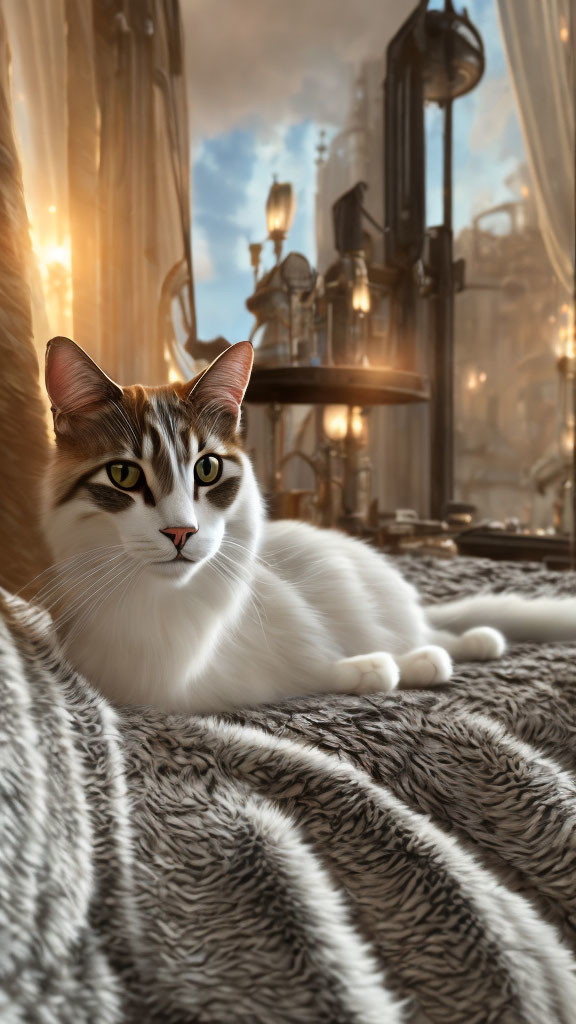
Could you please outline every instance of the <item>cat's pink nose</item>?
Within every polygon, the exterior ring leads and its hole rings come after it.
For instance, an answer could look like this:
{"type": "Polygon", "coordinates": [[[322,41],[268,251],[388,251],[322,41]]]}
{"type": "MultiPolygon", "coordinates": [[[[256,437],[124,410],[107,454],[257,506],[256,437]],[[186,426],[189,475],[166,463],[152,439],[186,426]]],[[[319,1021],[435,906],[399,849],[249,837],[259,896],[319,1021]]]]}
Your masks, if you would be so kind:
{"type": "Polygon", "coordinates": [[[172,540],[178,552],[183,548],[189,538],[198,531],[198,527],[189,527],[171,527],[159,530],[161,532],[172,540]]]}

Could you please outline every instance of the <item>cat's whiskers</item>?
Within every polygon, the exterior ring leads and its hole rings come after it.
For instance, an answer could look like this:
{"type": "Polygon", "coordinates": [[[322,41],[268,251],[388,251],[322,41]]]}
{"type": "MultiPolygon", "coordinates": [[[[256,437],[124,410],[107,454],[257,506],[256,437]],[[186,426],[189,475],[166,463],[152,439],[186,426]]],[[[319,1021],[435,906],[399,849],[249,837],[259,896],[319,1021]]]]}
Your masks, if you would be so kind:
{"type": "Polygon", "coordinates": [[[119,547],[123,545],[115,545],[103,544],[90,549],[71,555],[66,558],[52,564],[27,582],[16,592],[14,596],[19,596],[26,590],[48,573],[56,573],[63,567],[82,559],[90,557],[95,557],[94,553],[100,550],[110,550],[119,547]]]}
{"type": "Polygon", "coordinates": [[[74,620],[68,631],[63,634],[62,638],[64,645],[69,649],[81,633],[101,602],[114,591],[116,585],[120,585],[124,580],[128,579],[124,572],[119,572],[106,581],[105,586],[95,589],[89,596],[82,606],[84,610],[78,616],[78,610],[76,610],[74,620]]]}
{"type": "Polygon", "coordinates": [[[113,570],[109,570],[104,574],[100,573],[90,584],[88,588],[84,591],[83,596],[81,601],[74,600],[77,595],[73,594],[73,600],[66,603],[62,602],[62,611],[56,615],[53,614],[53,620],[57,631],[61,632],[81,611],[92,599],[97,594],[114,579],[125,571],[125,567],[116,565],[113,570]]]}
{"type": "Polygon", "coordinates": [[[247,608],[251,606],[257,617],[264,636],[266,639],[266,634],[262,620],[259,604],[267,619],[266,610],[263,603],[250,588],[252,574],[248,573],[245,577],[238,574],[239,567],[236,562],[221,549],[211,564],[213,569],[227,582],[231,581],[237,585],[243,585],[248,588],[245,598],[247,608]],[[218,555],[230,563],[233,569],[226,565],[218,565],[218,555]]]}
{"type": "Polygon", "coordinates": [[[75,598],[78,592],[79,587],[86,587],[91,579],[101,574],[102,570],[109,562],[101,562],[79,580],[75,573],[62,579],[47,593],[35,602],[46,610],[54,617],[62,608],[62,614],[75,598]]]}
{"type": "MultiPolygon", "coordinates": [[[[62,596],[59,592],[65,590],[71,593],[112,562],[118,560],[122,555],[122,551],[107,559],[98,558],[96,565],[78,575],[78,567],[74,566],[68,569],[66,573],[62,573],[59,579],[43,589],[34,599],[47,608],[60,600],[62,596]]],[[[81,567],[85,569],[86,563],[81,567]]]]}
{"type": "Polygon", "coordinates": [[[270,563],[259,555],[256,550],[246,545],[241,543],[232,537],[226,535],[224,539],[220,550],[224,547],[233,547],[239,550],[243,555],[248,556],[251,561],[255,561],[269,568],[271,567],[270,563]]]}
{"type": "Polygon", "coordinates": [[[119,564],[117,563],[103,575],[100,575],[89,588],[83,599],[79,604],[75,604],[54,620],[56,626],[59,630],[78,614],[78,613],[86,604],[89,601],[105,587],[111,583],[117,576],[122,574],[126,568],[125,564],[119,564]]]}
{"type": "MultiPolygon", "coordinates": [[[[51,573],[56,575],[61,578],[68,574],[78,572],[84,566],[93,561],[97,561],[122,548],[122,544],[114,545],[103,545],[101,550],[80,552],[66,560],[59,563],[55,563],[51,568],[51,573]]],[[[42,594],[46,588],[52,586],[53,580],[48,580],[43,587],[36,591],[37,595],[42,594]]]]}
{"type": "MultiPolygon", "coordinates": [[[[274,572],[274,567],[267,560],[263,559],[257,554],[244,546],[227,538],[220,549],[220,553],[225,553],[222,549],[231,545],[238,548],[244,555],[249,554],[251,562],[255,565],[259,566],[270,572],[274,572]]],[[[261,579],[261,583],[264,585],[273,582],[266,579],[261,579]]],[[[227,557],[231,557],[229,554],[227,557]]]]}
{"type": "Polygon", "coordinates": [[[88,607],[69,633],[66,638],[66,645],[71,646],[83,628],[85,622],[100,609],[106,600],[111,598],[124,581],[126,586],[122,594],[126,594],[131,584],[141,572],[145,568],[144,564],[133,563],[133,571],[126,575],[122,572],[118,573],[113,579],[107,582],[106,586],[100,589],[105,591],[98,600],[99,589],[95,595],[90,595],[97,598],[88,607]]]}

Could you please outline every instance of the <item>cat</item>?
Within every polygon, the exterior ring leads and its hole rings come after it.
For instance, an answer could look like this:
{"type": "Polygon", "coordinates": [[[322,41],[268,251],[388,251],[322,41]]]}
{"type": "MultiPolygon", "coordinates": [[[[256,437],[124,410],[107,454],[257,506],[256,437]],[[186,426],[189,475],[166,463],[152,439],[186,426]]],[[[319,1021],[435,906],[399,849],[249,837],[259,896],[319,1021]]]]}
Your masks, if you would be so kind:
{"type": "Polygon", "coordinates": [[[576,599],[528,600],[513,596],[485,596],[424,609],[415,590],[385,557],[363,541],[296,521],[268,522],[250,461],[243,449],[239,431],[241,406],[252,368],[253,350],[248,342],[235,343],[192,381],[157,387],[119,387],[71,340],[59,336],[47,344],[46,385],[52,407],[56,443],[46,482],[43,521],[54,562],[54,581],[38,597],[55,610],[56,627],[67,658],[96,688],[117,704],[149,704],[180,712],[214,712],[312,693],[385,694],[397,687],[425,687],[449,683],[453,660],[484,660],[501,657],[506,646],[503,631],[514,640],[576,639],[576,599]]]}

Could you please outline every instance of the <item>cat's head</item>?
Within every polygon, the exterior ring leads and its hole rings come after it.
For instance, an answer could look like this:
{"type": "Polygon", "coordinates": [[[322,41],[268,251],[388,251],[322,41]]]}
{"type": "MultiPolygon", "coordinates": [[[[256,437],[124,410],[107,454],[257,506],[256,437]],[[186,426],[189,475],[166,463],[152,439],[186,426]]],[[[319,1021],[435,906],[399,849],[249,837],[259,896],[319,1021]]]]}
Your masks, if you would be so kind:
{"type": "Polygon", "coordinates": [[[78,345],[61,336],[48,343],[46,359],[46,385],[53,411],[56,447],[49,477],[46,525],[48,538],[57,557],[76,551],[119,550],[150,573],[181,585],[218,552],[227,534],[239,545],[253,541],[260,509],[258,490],[239,435],[240,408],[252,369],[253,351],[248,341],[233,345],[192,381],[159,387],[121,387],[112,381],[78,345]]]}

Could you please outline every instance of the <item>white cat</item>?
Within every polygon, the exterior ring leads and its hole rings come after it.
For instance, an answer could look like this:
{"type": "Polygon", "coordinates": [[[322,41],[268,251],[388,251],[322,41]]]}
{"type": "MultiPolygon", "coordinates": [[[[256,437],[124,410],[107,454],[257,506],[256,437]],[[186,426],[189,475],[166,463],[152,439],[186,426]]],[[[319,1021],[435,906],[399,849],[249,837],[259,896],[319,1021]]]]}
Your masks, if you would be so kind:
{"type": "Polygon", "coordinates": [[[54,580],[39,597],[56,610],[56,624],[68,658],[99,690],[118,703],[154,704],[169,709],[204,712],[281,699],[299,694],[388,692],[397,686],[429,686],[449,682],[453,659],[485,659],[501,657],[506,644],[498,625],[512,638],[535,640],[576,639],[576,599],[527,601],[517,597],[481,597],[423,610],[415,590],[386,559],[361,541],[294,521],[267,522],[259,490],[238,434],[240,407],[251,371],[253,352],[248,342],[232,346],[191,383],[154,388],[116,386],[69,338],[54,338],[47,347],[46,382],[54,413],[56,445],[47,483],[45,529],[55,559],[54,580]]]}

